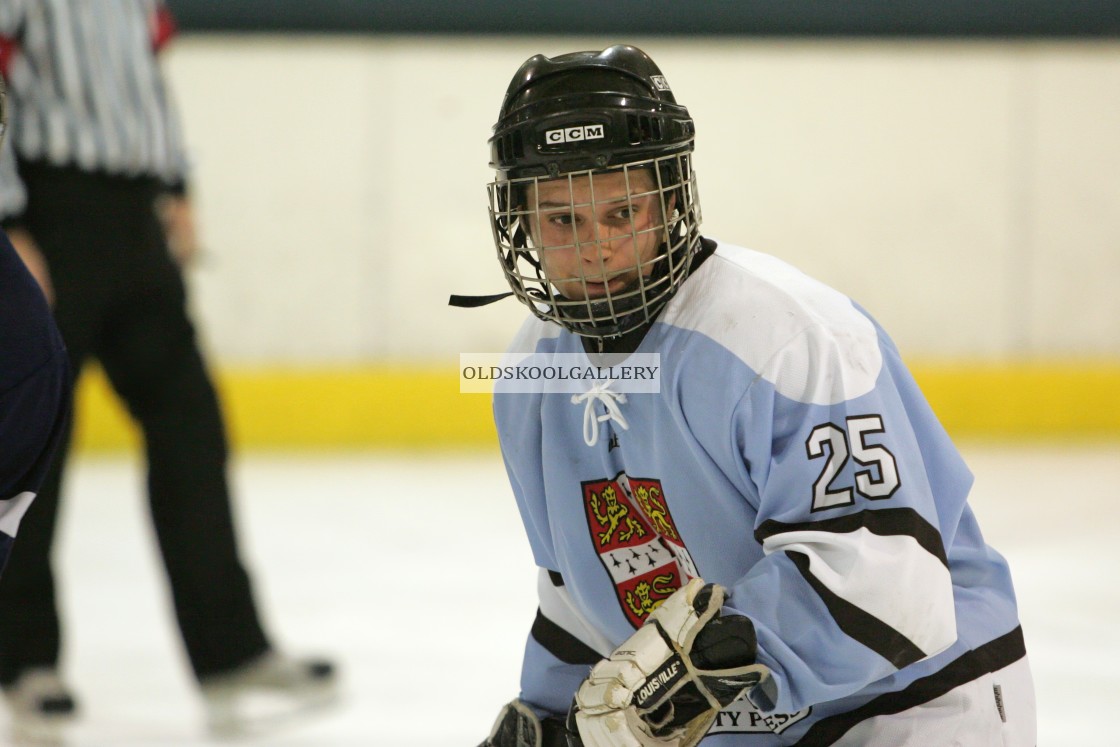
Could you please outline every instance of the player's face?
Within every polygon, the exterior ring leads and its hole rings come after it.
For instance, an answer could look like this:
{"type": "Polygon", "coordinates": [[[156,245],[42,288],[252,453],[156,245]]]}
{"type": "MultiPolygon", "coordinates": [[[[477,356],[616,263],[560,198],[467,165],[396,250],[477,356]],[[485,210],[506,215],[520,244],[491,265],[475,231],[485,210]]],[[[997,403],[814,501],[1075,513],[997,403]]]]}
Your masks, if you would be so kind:
{"type": "Polygon", "coordinates": [[[529,190],[529,204],[537,206],[531,234],[545,275],[562,296],[574,300],[612,296],[632,286],[640,276],[648,276],[656,263],[657,250],[664,240],[664,220],[660,197],[653,175],[646,168],[542,181],[529,190]]]}

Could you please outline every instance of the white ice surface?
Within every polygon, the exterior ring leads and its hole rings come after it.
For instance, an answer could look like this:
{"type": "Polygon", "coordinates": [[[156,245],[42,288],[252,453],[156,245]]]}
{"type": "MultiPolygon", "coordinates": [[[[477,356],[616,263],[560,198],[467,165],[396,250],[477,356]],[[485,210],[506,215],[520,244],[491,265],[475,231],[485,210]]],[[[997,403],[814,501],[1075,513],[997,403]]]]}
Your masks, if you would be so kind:
{"type": "MultiPolygon", "coordinates": [[[[517,694],[521,648],[535,612],[535,571],[497,453],[241,454],[231,466],[244,557],[253,576],[268,630],[286,651],[330,654],[342,667],[343,697],[338,706],[243,744],[289,746],[473,747],[485,736],[500,705],[517,694]]],[[[1011,561],[1039,700],[1039,745],[1113,747],[1117,742],[1114,712],[1120,697],[1120,504],[1120,445],[1019,445],[964,444],[962,448],[978,479],[972,498],[986,538],[1011,561]]],[[[139,463],[127,457],[82,457],[74,464],[61,522],[57,557],[65,622],[64,673],[79,694],[83,717],[65,732],[64,746],[229,745],[209,736],[172,620],[145,508],[139,463]]],[[[8,717],[0,706],[0,744],[7,743],[8,717]]]]}

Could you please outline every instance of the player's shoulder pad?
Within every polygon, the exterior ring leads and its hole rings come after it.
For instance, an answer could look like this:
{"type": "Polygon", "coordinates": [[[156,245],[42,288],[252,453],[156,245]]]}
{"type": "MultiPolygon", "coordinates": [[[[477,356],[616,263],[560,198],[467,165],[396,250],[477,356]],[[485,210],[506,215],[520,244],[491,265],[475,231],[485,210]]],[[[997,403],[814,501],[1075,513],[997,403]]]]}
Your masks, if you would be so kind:
{"type": "Polygon", "coordinates": [[[558,338],[563,331],[560,326],[554,323],[545,321],[534,316],[530,315],[526,319],[508,346],[506,352],[507,357],[516,358],[520,356],[539,352],[539,343],[543,340],[558,338]]]}
{"type": "Polygon", "coordinates": [[[662,322],[701,333],[728,350],[784,396],[806,403],[832,404],[855,398],[872,390],[884,363],[876,325],[844,295],[771,255],[720,242],[715,254],[700,266],[665,310],[662,322]]]}

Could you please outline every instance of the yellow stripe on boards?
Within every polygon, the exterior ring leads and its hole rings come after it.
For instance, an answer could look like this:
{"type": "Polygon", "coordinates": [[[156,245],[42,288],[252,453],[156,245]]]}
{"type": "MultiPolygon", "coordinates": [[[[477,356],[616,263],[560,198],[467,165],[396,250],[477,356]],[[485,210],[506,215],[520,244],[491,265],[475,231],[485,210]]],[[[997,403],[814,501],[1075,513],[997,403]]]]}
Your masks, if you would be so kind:
{"type": "MultiPolygon", "coordinates": [[[[219,372],[216,381],[225,409],[231,441],[237,448],[447,448],[497,444],[489,395],[460,395],[457,369],[416,366],[334,370],[239,369],[219,372]]],[[[78,448],[92,451],[117,449],[138,444],[137,432],[112,393],[100,369],[93,367],[84,375],[78,389],[76,440],[78,448]]]]}
{"type": "Polygon", "coordinates": [[[943,424],[952,435],[1015,438],[1068,436],[1113,438],[1120,436],[1120,361],[1091,361],[1087,362],[973,363],[923,363],[912,366],[915,377],[943,424]]]}
{"type": "MultiPolygon", "coordinates": [[[[233,443],[238,449],[427,448],[493,447],[496,443],[489,395],[459,394],[458,370],[448,367],[405,365],[322,370],[224,369],[217,375],[233,443]]],[[[955,437],[1008,438],[1080,437],[1120,438],[1120,361],[1077,363],[919,363],[911,366],[915,376],[945,428],[955,437]]],[[[78,449],[101,452],[136,446],[138,439],[134,428],[115,400],[100,370],[93,366],[79,384],[76,431],[78,449]]]]}

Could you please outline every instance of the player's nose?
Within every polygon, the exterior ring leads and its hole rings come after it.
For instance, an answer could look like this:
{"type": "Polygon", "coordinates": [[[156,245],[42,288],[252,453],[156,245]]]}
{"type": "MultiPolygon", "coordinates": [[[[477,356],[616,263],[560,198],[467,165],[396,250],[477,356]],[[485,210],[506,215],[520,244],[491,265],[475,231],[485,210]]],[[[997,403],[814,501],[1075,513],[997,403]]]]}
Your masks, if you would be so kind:
{"type": "Polygon", "coordinates": [[[600,256],[604,260],[612,255],[621,248],[622,243],[628,239],[630,235],[628,231],[611,223],[601,222],[596,225],[596,242],[600,256]]]}

